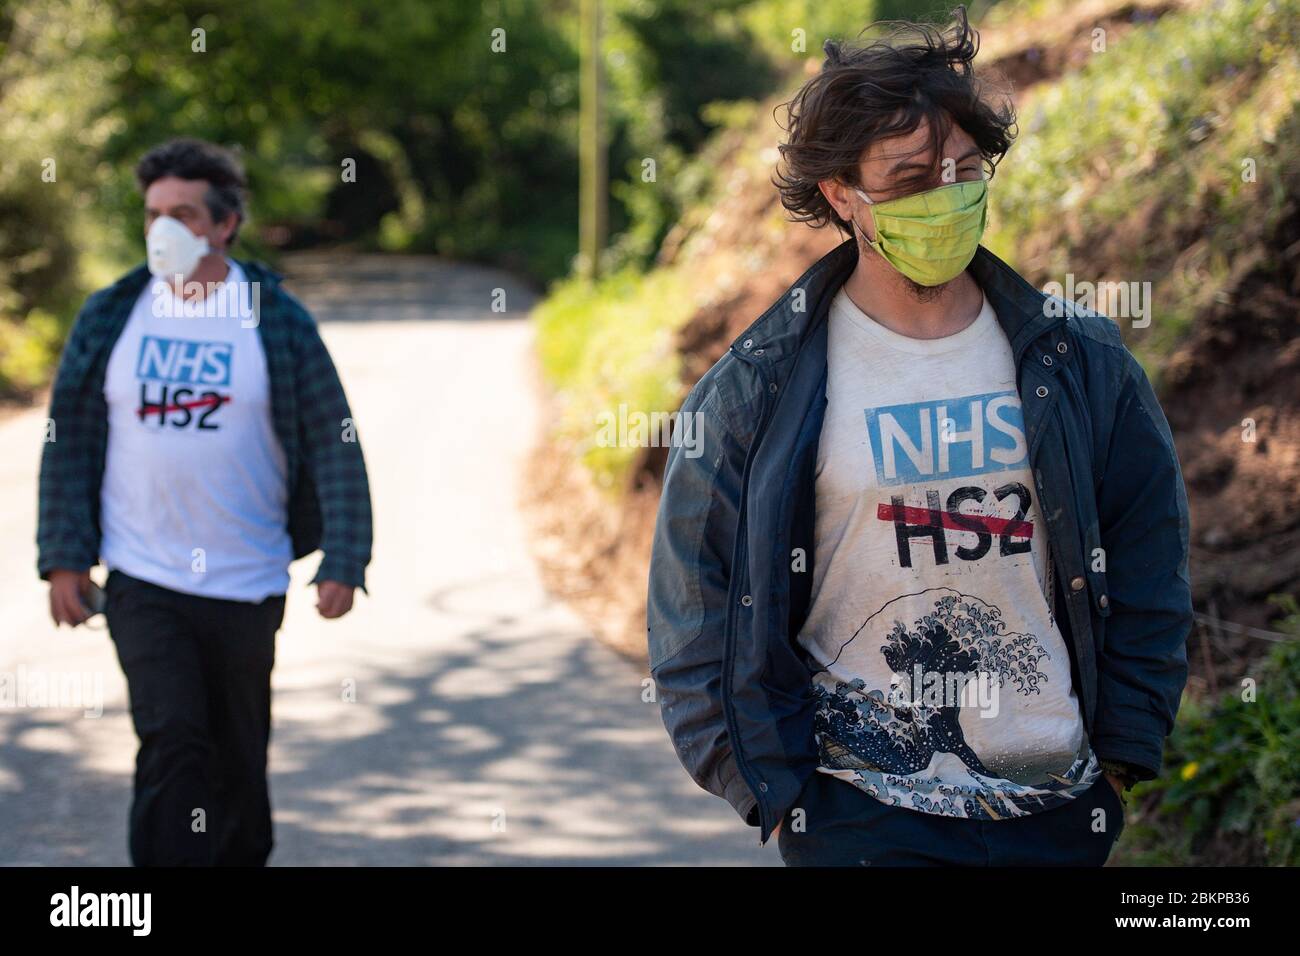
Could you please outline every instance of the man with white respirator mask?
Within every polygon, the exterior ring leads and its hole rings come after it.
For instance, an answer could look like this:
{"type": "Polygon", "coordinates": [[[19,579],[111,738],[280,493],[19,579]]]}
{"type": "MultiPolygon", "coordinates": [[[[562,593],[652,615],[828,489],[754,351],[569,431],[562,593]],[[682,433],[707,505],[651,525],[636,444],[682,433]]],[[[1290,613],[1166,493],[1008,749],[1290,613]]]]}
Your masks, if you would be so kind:
{"type": "Polygon", "coordinates": [[[345,393],[312,317],[267,267],[228,256],[244,218],[244,176],[234,156],[211,143],[181,138],[153,149],[135,171],[144,196],[147,262],[86,301],[66,344],[51,398],[52,439],[44,447],[40,481],[38,571],[50,584],[50,610],[56,624],[78,625],[95,611],[90,570],[102,560],[108,570],[103,611],[129,686],[132,715],[139,740],[129,842],[136,865],[264,865],[274,844],[266,768],[270,726],[270,677],[292,561],[319,549],[324,553],[316,578],[319,614],[332,619],[348,613],[370,558],[372,525],[367,472],[345,393]]]}

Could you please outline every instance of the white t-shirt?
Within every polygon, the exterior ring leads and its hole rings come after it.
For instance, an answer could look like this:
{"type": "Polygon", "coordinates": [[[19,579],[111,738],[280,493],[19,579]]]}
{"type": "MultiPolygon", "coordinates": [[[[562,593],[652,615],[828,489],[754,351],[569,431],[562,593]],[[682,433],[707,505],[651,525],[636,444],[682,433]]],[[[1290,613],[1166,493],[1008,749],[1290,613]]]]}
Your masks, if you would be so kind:
{"type": "Polygon", "coordinates": [[[1001,820],[1057,806],[1091,786],[1100,771],[1084,732],[1066,646],[1053,618],[1048,544],[1030,466],[1011,348],[987,298],[976,321],[952,336],[927,340],[899,335],[864,315],[841,288],[829,312],[827,407],[817,458],[814,580],[810,613],[797,639],[820,669],[814,675],[820,769],[855,785],[884,802],[946,816],[1001,820]]]}
{"type": "Polygon", "coordinates": [[[252,290],[238,264],[228,260],[230,272],[223,287],[196,304],[176,299],[168,285],[151,279],[138,300],[109,358],[104,388],[109,424],[106,464],[101,493],[101,557],[107,566],[174,591],[224,599],[256,602],[287,591],[292,548],[287,528],[287,461],[273,429],[267,364],[252,311],[252,290]]]}

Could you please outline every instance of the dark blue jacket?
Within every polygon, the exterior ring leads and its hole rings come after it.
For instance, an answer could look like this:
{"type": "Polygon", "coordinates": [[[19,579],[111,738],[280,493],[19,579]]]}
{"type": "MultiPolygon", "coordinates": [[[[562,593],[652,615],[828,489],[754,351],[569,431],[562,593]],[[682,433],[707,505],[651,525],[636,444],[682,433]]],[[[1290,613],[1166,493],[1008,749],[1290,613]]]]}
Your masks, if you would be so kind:
{"type": "MultiPolygon", "coordinates": [[[[696,413],[693,442],[674,444],[668,459],[653,546],[648,599],[649,657],[663,718],[682,763],[701,787],[724,798],[767,840],[817,766],[811,672],[795,637],[808,613],[814,565],[815,462],[826,399],[828,307],[857,263],[856,245],[849,239],[814,265],[738,339],[686,397],[681,413],[696,413]]],[[[1066,641],[1086,731],[1099,758],[1127,762],[1141,780],[1157,775],[1187,677],[1185,642],[1193,621],[1188,570],[1188,512],[1184,485],[1168,424],[1141,367],[1123,344],[1115,322],[1039,291],[981,246],[969,269],[997,313],[1015,358],[1030,458],[1056,570],[1056,617],[1066,641]]]]}

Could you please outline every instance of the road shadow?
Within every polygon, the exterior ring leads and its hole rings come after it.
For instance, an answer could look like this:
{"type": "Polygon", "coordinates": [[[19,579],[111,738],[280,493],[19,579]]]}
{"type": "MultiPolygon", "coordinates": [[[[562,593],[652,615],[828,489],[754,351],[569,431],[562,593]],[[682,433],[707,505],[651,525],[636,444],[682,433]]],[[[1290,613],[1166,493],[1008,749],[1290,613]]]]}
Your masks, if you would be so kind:
{"type": "Polygon", "coordinates": [[[131,790],[131,774],[106,772],[95,767],[93,754],[104,752],[123,736],[123,721],[129,734],[129,717],[124,707],[105,708],[101,718],[85,719],[63,709],[27,708],[6,710],[0,717],[0,864],[12,866],[81,866],[126,865],[129,861],[127,846],[127,813],[131,790]]]}
{"type": "MultiPolygon", "coordinates": [[[[346,701],[335,683],[276,691],[271,780],[277,843],[271,865],[651,865],[780,863],[774,844],[760,851],[755,834],[721,801],[701,794],[674,760],[654,702],[642,702],[642,674],[595,643],[561,630],[538,628],[521,645],[519,617],[508,613],[457,636],[454,648],[408,655],[401,665],[357,670],[355,702],[346,701]],[[309,719],[282,716],[307,711],[309,719]]],[[[118,703],[94,721],[54,710],[10,710],[0,720],[0,861],[7,865],[126,865],[130,774],[96,770],[96,753],[134,751],[128,712],[118,703]]]]}
{"type": "MultiPolygon", "coordinates": [[[[508,864],[513,865],[622,865],[779,863],[774,844],[759,851],[756,834],[724,802],[702,795],[674,759],[654,702],[641,702],[642,680],[634,668],[588,640],[573,643],[560,632],[539,630],[530,636],[549,656],[520,656],[515,620],[506,614],[499,623],[462,634],[456,650],[425,654],[357,680],[357,703],[337,701],[330,712],[308,722],[276,723],[275,740],[285,766],[272,777],[278,840],[275,864],[342,865],[508,864]],[[391,703],[367,706],[368,686],[382,686],[391,703]],[[356,734],[346,730],[353,715],[369,729],[356,734]],[[459,693],[439,694],[441,686],[460,686],[459,693]],[[469,687],[465,675],[479,675],[469,687]]],[[[334,687],[296,692],[340,696],[334,687]]]]}

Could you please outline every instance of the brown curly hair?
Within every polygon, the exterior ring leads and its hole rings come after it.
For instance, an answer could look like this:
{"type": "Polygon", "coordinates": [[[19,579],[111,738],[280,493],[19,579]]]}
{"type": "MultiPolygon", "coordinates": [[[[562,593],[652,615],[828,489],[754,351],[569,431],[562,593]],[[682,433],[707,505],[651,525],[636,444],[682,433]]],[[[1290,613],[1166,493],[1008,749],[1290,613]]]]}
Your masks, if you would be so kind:
{"type": "Polygon", "coordinates": [[[205,203],[214,222],[223,222],[232,212],[239,218],[228,244],[233,245],[245,217],[246,180],[242,165],[235,153],[213,143],[194,138],[182,137],[154,146],[138,162],[135,172],[139,189],[143,194],[155,180],[170,176],[188,180],[205,180],[208,184],[205,203]]]}
{"type": "MultiPolygon", "coordinates": [[[[953,124],[972,136],[990,177],[1015,138],[1015,115],[1008,96],[989,97],[991,83],[976,78],[972,65],[979,46],[978,33],[970,26],[964,7],[957,8],[948,27],[892,21],[890,31],[880,39],[857,43],[827,40],[823,48],[827,56],[818,74],[806,82],[785,108],[787,141],[779,146],[782,158],[773,180],[792,219],[819,227],[831,222],[850,235],[849,226],[835,211],[817,186],[820,181],[836,180],[860,187],[859,166],[864,151],[876,140],[914,132],[923,121],[928,121],[928,145],[936,158],[953,124]]],[[[922,170],[899,184],[905,187],[927,179],[930,174],[922,170]]]]}

